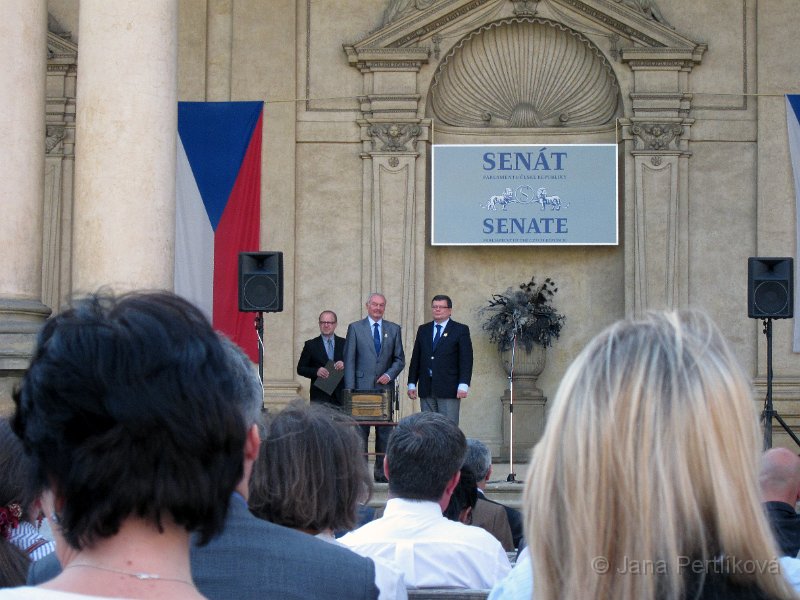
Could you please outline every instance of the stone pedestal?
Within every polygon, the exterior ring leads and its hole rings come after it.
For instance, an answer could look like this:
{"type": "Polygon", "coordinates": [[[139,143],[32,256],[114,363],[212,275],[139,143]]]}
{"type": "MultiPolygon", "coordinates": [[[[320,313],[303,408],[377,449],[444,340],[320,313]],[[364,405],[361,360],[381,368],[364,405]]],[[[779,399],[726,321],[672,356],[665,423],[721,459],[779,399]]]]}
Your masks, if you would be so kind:
{"type": "MultiPolygon", "coordinates": [[[[528,463],[530,451],[542,434],[545,422],[545,407],[547,400],[542,391],[537,385],[537,381],[546,364],[546,349],[536,345],[531,352],[517,351],[514,358],[513,379],[509,379],[509,387],[501,398],[502,410],[502,447],[497,461],[510,461],[512,444],[512,404],[513,406],[513,464],[528,463]]],[[[509,374],[511,365],[510,352],[500,354],[504,368],[509,374]]]]}

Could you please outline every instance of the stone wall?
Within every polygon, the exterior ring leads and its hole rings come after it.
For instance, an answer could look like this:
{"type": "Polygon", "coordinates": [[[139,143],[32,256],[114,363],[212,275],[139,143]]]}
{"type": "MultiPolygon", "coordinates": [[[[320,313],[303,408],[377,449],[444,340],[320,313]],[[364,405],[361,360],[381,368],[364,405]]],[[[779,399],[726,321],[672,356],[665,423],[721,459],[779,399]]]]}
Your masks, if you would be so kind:
{"type": "MultiPolygon", "coordinates": [[[[747,256],[793,256],[796,219],[787,145],[783,93],[799,90],[800,68],[796,63],[800,19],[791,0],[731,0],[720,4],[675,0],[650,3],[654,9],[638,12],[628,0],[438,0],[422,11],[413,2],[277,0],[179,0],[178,95],[180,100],[264,100],[262,249],[284,251],[285,312],[266,316],[266,400],[276,408],[298,394],[308,397],[308,381],[297,377],[293,369],[304,340],[316,334],[316,316],[323,308],[337,311],[342,336],[348,323],[363,316],[365,294],[376,289],[388,296],[387,318],[402,323],[408,359],[417,325],[429,319],[428,301],[434,293],[448,293],[455,302],[453,317],[471,326],[475,348],[475,371],[470,396],[462,408],[462,429],[504,454],[501,401],[507,382],[496,352],[481,330],[476,311],[490,296],[535,274],[555,277],[560,287],[556,307],[568,317],[564,333],[551,350],[539,386],[552,399],[567,364],[594,334],[616,319],[652,308],[703,307],[722,327],[757,386],[753,401],[759,408],[765,392],[766,348],[760,322],[747,318],[747,256]],[[620,143],[620,244],[615,247],[432,247],[429,242],[431,143],[548,143],[620,143]],[[555,123],[521,109],[476,125],[458,102],[459,89],[435,89],[436,74],[463,59],[455,54],[470,40],[494,38],[470,59],[478,65],[502,43],[509,30],[535,25],[565,32],[595,53],[591,69],[606,69],[618,88],[612,118],[591,115],[581,122],[555,123]]],[[[800,427],[800,362],[791,350],[791,321],[774,322],[775,406],[793,427],[800,427]]],[[[77,32],[77,2],[49,2],[67,28],[77,32]]],[[[405,400],[400,413],[418,409],[405,400]]],[[[69,261],[68,246],[57,259],[69,261]]],[[[518,447],[525,455],[531,438],[518,447]]]]}

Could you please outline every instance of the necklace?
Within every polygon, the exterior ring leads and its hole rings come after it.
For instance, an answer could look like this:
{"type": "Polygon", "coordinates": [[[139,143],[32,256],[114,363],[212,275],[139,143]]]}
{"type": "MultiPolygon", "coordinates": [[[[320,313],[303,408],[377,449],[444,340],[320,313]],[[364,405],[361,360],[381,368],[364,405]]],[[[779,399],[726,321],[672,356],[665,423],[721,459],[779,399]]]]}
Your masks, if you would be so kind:
{"type": "Polygon", "coordinates": [[[156,573],[130,571],[103,566],[84,563],[70,563],[64,570],[76,567],[81,567],[95,569],[124,575],[133,577],[139,580],[152,580],[171,581],[185,584],[194,587],[194,585],[192,581],[186,579],[166,577],[156,573]]]}

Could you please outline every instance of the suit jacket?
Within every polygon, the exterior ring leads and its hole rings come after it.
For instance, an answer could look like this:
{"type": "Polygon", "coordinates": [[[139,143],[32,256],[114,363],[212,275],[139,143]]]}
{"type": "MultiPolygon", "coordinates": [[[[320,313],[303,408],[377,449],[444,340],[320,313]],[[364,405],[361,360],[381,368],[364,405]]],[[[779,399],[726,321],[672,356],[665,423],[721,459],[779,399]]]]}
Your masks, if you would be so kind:
{"type": "Polygon", "coordinates": [[[500,506],[505,510],[511,530],[514,547],[521,550],[523,546],[519,545],[522,543],[524,535],[524,524],[521,512],[518,510],[490,499],[486,497],[483,491],[479,489],[478,494],[479,499],[483,499],[490,503],[500,506]]]}
{"type": "Polygon", "coordinates": [[[470,384],[473,364],[473,353],[469,327],[450,319],[442,333],[435,350],[432,349],[434,322],[422,324],[417,331],[407,381],[416,385],[419,398],[456,398],[459,383],[470,384]]]}
{"type": "Polygon", "coordinates": [[[480,495],[472,511],[472,525],[481,527],[493,535],[502,544],[503,548],[506,552],[514,551],[515,547],[513,541],[511,529],[506,512],[503,506],[489,501],[480,495]]]}
{"type": "Polygon", "coordinates": [[[382,319],[382,340],[380,354],[376,355],[373,339],[373,334],[368,318],[349,324],[347,331],[344,358],[345,366],[344,385],[345,389],[363,390],[393,387],[393,383],[405,366],[405,359],[402,343],[401,328],[398,324],[382,319]],[[388,385],[379,385],[375,380],[385,373],[392,379],[388,385]]]}
{"type": "Polygon", "coordinates": [[[235,496],[231,501],[223,532],[204,547],[191,546],[191,562],[193,579],[201,593],[211,600],[246,599],[263,599],[300,600],[310,598],[336,600],[343,598],[377,598],[374,563],[346,549],[297,531],[256,518],[250,513],[241,497],[235,496]]]}
{"type": "MultiPolygon", "coordinates": [[[[310,400],[313,401],[330,403],[338,406],[342,405],[341,391],[345,385],[343,379],[334,391],[333,395],[329,395],[313,384],[317,378],[317,370],[327,364],[328,358],[323,339],[321,335],[305,342],[296,368],[297,374],[311,379],[310,393],[310,400]]],[[[344,359],[344,353],[345,339],[339,336],[334,335],[334,362],[344,359]]]]}
{"type": "Polygon", "coordinates": [[[794,507],[783,502],[773,501],[763,503],[770,525],[779,547],[784,556],[797,557],[800,550],[800,515],[797,514],[794,507]]]}
{"type": "MultiPolygon", "coordinates": [[[[240,495],[231,499],[223,532],[202,548],[193,544],[191,548],[191,563],[192,577],[200,592],[211,600],[227,600],[234,598],[241,600],[304,600],[309,598],[333,600],[348,599],[378,599],[378,590],[375,584],[375,570],[373,561],[360,556],[346,548],[325,542],[312,536],[253,517],[240,495]]],[[[40,561],[32,563],[28,575],[28,585],[38,585],[58,575],[62,570],[53,552],[40,561]]]]}

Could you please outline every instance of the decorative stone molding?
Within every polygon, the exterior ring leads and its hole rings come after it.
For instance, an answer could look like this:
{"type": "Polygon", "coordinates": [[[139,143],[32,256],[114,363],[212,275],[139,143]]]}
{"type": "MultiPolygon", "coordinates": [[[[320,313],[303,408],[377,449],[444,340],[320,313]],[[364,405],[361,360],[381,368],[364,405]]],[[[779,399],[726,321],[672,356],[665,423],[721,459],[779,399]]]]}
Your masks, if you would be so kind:
{"type": "Polygon", "coordinates": [[[678,141],[683,132],[683,128],[680,124],[672,123],[636,123],[631,126],[631,132],[634,137],[634,149],[639,150],[650,150],[659,151],[673,149],[678,149],[678,141]]]}
{"type": "Polygon", "coordinates": [[[493,22],[471,33],[450,50],[438,67],[431,89],[431,106],[436,117],[445,124],[458,127],[585,127],[608,123],[616,116],[619,105],[619,90],[615,75],[600,51],[588,40],[578,33],[550,20],[525,17],[493,22]]]}
{"type": "Polygon", "coordinates": [[[621,3],[634,9],[640,12],[648,19],[656,21],[674,29],[663,16],[654,0],[615,0],[616,2],[621,3]]]}
{"type": "Polygon", "coordinates": [[[516,16],[522,17],[524,16],[531,17],[536,14],[538,7],[539,0],[511,0],[514,4],[513,13],[516,16]]]}
{"type": "Polygon", "coordinates": [[[418,71],[423,63],[427,63],[431,51],[425,47],[401,48],[356,48],[352,46],[343,46],[350,64],[357,67],[363,72],[367,72],[375,70],[411,70],[418,71]]]}
{"type": "Polygon", "coordinates": [[[52,152],[56,147],[64,139],[66,128],[63,126],[48,125],[46,129],[46,142],[45,147],[48,154],[52,152]]]}
{"type": "Polygon", "coordinates": [[[413,124],[391,123],[371,125],[368,130],[373,139],[373,149],[375,149],[376,142],[375,137],[382,143],[381,151],[396,152],[412,151],[416,149],[416,138],[421,134],[421,128],[417,125],[413,124]],[[406,147],[410,142],[411,148],[406,147]]]}

